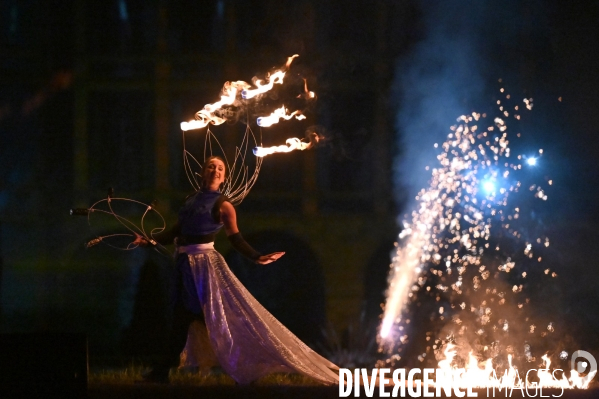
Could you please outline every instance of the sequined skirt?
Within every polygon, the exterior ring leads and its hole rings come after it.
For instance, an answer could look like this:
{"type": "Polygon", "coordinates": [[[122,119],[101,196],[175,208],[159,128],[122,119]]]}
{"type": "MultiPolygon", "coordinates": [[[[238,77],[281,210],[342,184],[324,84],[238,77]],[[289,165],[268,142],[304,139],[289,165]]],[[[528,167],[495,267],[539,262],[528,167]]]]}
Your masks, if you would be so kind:
{"type": "MultiPolygon", "coordinates": [[[[240,384],[246,384],[268,374],[277,372],[300,373],[313,378],[325,384],[338,384],[338,367],[315,352],[300,340],[267,311],[249,292],[233,274],[222,256],[208,244],[199,244],[180,248],[179,253],[185,253],[191,279],[195,290],[194,295],[203,312],[211,346],[222,368],[240,384]]],[[[191,345],[189,339],[194,339],[190,333],[187,347],[191,345]]]]}

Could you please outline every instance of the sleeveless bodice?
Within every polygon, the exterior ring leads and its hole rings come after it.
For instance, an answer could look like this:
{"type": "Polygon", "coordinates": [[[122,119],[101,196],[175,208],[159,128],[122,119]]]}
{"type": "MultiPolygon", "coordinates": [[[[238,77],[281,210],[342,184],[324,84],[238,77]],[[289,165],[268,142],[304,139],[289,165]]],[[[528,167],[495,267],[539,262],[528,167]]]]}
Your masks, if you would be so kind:
{"type": "Polygon", "coordinates": [[[198,191],[197,193],[188,198],[179,213],[179,221],[181,228],[181,234],[184,236],[200,236],[215,233],[223,227],[223,224],[215,221],[212,215],[213,207],[222,195],[219,191],[198,191]]]}

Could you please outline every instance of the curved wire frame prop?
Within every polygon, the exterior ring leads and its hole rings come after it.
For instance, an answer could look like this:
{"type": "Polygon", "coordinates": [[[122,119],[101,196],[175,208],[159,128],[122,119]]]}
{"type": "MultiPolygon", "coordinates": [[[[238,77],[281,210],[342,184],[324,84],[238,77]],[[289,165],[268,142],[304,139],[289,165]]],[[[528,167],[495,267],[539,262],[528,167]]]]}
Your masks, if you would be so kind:
{"type": "MultiPolygon", "coordinates": [[[[238,205],[242,202],[256,182],[261,168],[264,156],[276,152],[286,152],[311,148],[319,141],[317,133],[310,133],[308,144],[296,138],[287,140],[287,144],[268,148],[262,148],[262,127],[266,128],[282,120],[305,119],[301,108],[291,112],[283,105],[267,116],[261,116],[256,119],[260,132],[259,139],[251,128],[249,122],[253,117],[254,106],[261,101],[261,95],[282,84],[285,76],[297,54],[287,58],[287,63],[281,68],[272,73],[268,73],[263,80],[255,78],[252,85],[242,81],[226,82],[221,93],[221,100],[207,105],[195,114],[195,120],[181,123],[183,152],[183,161],[186,177],[195,191],[202,189],[202,169],[204,161],[209,157],[215,155],[221,156],[225,163],[228,173],[221,191],[233,205],[238,205]],[[245,111],[245,130],[240,144],[235,147],[234,154],[228,155],[209,125],[220,125],[226,122],[236,123],[245,111]],[[194,156],[186,142],[186,130],[205,129],[203,148],[194,156]]],[[[75,209],[70,212],[74,215],[87,215],[91,227],[91,214],[104,214],[112,217],[125,228],[125,232],[99,236],[86,243],[88,248],[102,242],[116,249],[131,250],[139,247],[137,238],[141,237],[163,253],[169,253],[153,236],[162,232],[166,229],[165,219],[153,206],[129,198],[113,198],[110,192],[108,197],[96,202],[88,209],[75,209]],[[116,200],[145,207],[139,225],[115,212],[112,205],[116,200]],[[163,225],[146,231],[145,222],[147,215],[154,211],[163,225]],[[111,241],[125,240],[131,236],[131,241],[125,246],[114,245],[111,241]]],[[[299,98],[301,103],[315,99],[315,94],[308,90],[306,78],[303,82],[303,92],[293,99],[299,98]]]]}
{"type": "Polygon", "coordinates": [[[166,223],[162,215],[151,205],[135,200],[127,198],[114,198],[109,196],[100,200],[91,205],[88,209],[78,210],[72,210],[71,214],[87,214],[88,223],[91,227],[91,215],[95,214],[108,215],[114,218],[118,223],[124,227],[124,232],[98,236],[86,243],[86,248],[92,247],[100,243],[103,243],[113,248],[121,250],[133,250],[140,245],[134,242],[139,236],[152,245],[160,253],[170,256],[170,252],[163,246],[157,242],[154,236],[163,232],[166,228],[166,223]],[[113,202],[123,202],[138,205],[145,208],[138,225],[125,217],[118,214],[113,207],[113,202]],[[158,218],[160,226],[147,228],[146,223],[147,216],[153,212],[158,218]],[[115,244],[114,241],[122,239],[130,236],[131,241],[125,246],[115,244]]]}
{"type": "MultiPolygon", "coordinates": [[[[261,157],[254,157],[255,163],[251,166],[247,161],[248,151],[251,153],[255,147],[259,145],[258,139],[248,124],[246,124],[245,131],[240,145],[235,147],[235,152],[232,160],[227,156],[223,147],[213,132],[207,127],[204,141],[203,156],[204,161],[211,156],[218,150],[218,154],[223,156],[227,168],[228,174],[223,186],[222,193],[228,197],[230,202],[234,205],[240,204],[247,195],[257,180],[263,160],[261,157]]],[[[185,137],[185,131],[183,131],[183,159],[185,172],[188,179],[195,191],[199,191],[202,186],[201,182],[202,176],[202,166],[204,162],[200,162],[187,148],[185,137]]]]}

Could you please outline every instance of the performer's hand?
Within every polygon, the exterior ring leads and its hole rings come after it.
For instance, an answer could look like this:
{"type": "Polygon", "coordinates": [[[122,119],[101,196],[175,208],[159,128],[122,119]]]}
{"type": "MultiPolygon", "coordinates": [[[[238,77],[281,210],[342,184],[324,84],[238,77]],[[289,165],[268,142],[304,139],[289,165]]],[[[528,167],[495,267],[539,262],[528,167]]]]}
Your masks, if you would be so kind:
{"type": "Polygon", "coordinates": [[[142,236],[136,233],[136,237],[132,244],[134,245],[143,246],[147,246],[151,244],[142,236]]]}
{"type": "Polygon", "coordinates": [[[273,262],[277,260],[285,254],[285,252],[276,252],[267,255],[263,255],[258,258],[255,262],[263,265],[273,262]]]}

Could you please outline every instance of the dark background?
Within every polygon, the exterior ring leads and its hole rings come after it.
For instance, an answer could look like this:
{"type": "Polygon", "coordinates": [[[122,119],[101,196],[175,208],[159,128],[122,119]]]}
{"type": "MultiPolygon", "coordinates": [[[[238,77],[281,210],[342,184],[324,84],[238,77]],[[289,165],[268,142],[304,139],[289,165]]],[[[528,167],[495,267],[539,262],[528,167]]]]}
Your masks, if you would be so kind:
{"type": "MultiPolygon", "coordinates": [[[[558,314],[572,321],[569,334],[576,335],[592,349],[597,349],[597,219],[598,96],[597,55],[599,11],[597,3],[561,1],[225,1],[64,1],[6,0],[0,6],[0,320],[2,331],[82,330],[88,332],[93,355],[142,356],[163,333],[152,309],[166,309],[164,292],[168,261],[143,251],[124,252],[98,247],[86,251],[81,244],[94,236],[83,220],[68,218],[68,208],[88,205],[103,197],[110,186],[123,196],[149,202],[157,197],[170,224],[181,201],[191,189],[182,170],[180,124],[208,102],[216,101],[225,80],[247,80],[282,65],[290,54],[301,54],[291,69],[305,77],[319,98],[307,114],[309,120],[262,133],[278,144],[285,136],[301,137],[309,125],[320,125],[328,141],[315,151],[266,158],[258,184],[239,209],[249,238],[253,233],[256,247],[267,247],[277,236],[291,252],[288,261],[266,278],[232,261],[232,267],[268,307],[302,338],[314,343],[321,340],[328,319],[339,333],[363,316],[376,325],[388,271],[389,257],[401,213],[411,211],[413,194],[428,181],[423,167],[435,161],[431,145],[444,137],[459,114],[493,109],[501,87],[518,99],[534,97],[534,110],[523,113],[522,138],[515,146],[524,153],[545,149],[536,173],[554,179],[548,202],[536,211],[552,238],[554,259],[559,276],[555,283],[563,297],[558,314]],[[301,280],[309,273],[303,289],[285,291],[284,286],[301,280]],[[305,307],[289,312],[299,302],[305,307]]],[[[103,221],[92,227],[109,233],[119,226],[103,221]]],[[[224,127],[221,134],[234,138],[233,127],[224,127]]]]}

